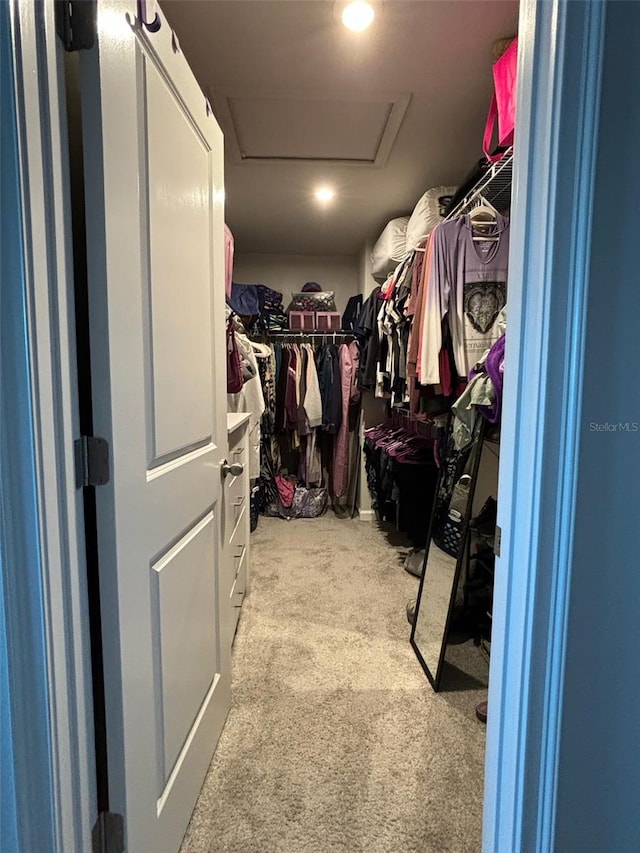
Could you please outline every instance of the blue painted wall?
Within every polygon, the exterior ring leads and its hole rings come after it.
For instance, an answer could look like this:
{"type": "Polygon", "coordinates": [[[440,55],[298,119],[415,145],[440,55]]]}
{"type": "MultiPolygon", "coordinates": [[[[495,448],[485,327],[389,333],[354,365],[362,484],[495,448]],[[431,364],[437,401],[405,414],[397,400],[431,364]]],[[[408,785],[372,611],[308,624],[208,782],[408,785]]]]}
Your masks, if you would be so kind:
{"type": "Polygon", "coordinates": [[[0,571],[0,850],[4,853],[48,853],[56,848],[51,779],[51,752],[44,614],[44,597],[35,484],[35,455],[33,431],[31,378],[29,369],[23,235],[9,7],[8,2],[0,2],[0,102],[2,106],[0,125],[0,571]]]}
{"type": "Polygon", "coordinates": [[[587,346],[580,441],[580,467],[570,601],[559,767],[555,850],[561,853],[628,853],[640,850],[640,378],[640,50],[640,3],[607,2],[605,45],[588,304],[587,346]]]}

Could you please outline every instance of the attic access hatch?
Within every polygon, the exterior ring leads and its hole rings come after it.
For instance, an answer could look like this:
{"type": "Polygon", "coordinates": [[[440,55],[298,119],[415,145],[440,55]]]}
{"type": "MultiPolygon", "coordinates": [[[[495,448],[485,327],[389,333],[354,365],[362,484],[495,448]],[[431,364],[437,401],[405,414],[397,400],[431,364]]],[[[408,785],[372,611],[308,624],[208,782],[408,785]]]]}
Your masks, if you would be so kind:
{"type": "Polygon", "coordinates": [[[285,95],[244,95],[222,94],[218,92],[213,98],[216,115],[223,128],[228,153],[232,162],[340,163],[381,168],[386,162],[393,147],[411,98],[410,94],[395,95],[381,94],[377,97],[353,98],[321,95],[317,97],[285,95]]]}

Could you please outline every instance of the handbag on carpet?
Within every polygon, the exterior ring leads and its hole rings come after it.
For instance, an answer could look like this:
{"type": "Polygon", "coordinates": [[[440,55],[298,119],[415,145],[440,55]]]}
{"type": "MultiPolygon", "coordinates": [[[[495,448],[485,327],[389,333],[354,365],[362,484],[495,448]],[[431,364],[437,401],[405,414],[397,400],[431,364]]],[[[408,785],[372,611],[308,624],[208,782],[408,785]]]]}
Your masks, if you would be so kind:
{"type": "Polygon", "coordinates": [[[326,487],[311,487],[297,486],[295,490],[292,507],[292,513],[294,518],[316,518],[322,515],[326,512],[328,504],[328,495],[326,487]]]}
{"type": "Polygon", "coordinates": [[[280,500],[282,504],[285,508],[290,508],[293,503],[295,491],[295,484],[291,481],[282,475],[276,474],[275,478],[280,500]]]}

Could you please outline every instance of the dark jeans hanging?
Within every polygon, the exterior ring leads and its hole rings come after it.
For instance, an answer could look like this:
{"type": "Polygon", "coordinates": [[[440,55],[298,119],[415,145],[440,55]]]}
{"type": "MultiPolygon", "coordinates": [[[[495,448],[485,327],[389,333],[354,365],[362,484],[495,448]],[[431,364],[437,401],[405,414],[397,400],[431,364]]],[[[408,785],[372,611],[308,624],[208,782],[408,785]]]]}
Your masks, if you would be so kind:
{"type": "Polygon", "coordinates": [[[379,519],[392,523],[399,532],[405,533],[415,547],[424,547],[428,533],[429,521],[438,478],[438,469],[432,460],[421,462],[401,462],[391,456],[383,449],[375,445],[371,438],[365,438],[364,449],[366,463],[367,481],[372,497],[372,505],[379,519]]]}

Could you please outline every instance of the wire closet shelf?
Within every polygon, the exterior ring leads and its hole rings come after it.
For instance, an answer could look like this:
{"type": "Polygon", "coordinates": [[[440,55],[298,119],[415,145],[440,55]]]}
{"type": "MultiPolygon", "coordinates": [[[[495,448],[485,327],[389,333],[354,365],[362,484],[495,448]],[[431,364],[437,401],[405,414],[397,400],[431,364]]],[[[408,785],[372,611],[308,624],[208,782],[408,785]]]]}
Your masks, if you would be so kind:
{"type": "Polygon", "coordinates": [[[474,186],[471,190],[446,217],[447,220],[455,218],[468,213],[476,204],[480,196],[490,203],[499,211],[507,209],[510,205],[513,169],[513,149],[509,148],[498,162],[493,163],[487,172],[474,186]]]}

